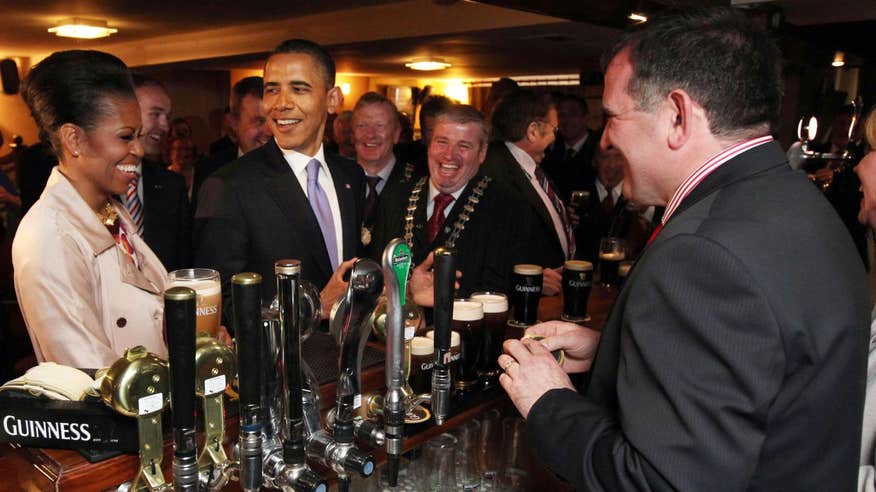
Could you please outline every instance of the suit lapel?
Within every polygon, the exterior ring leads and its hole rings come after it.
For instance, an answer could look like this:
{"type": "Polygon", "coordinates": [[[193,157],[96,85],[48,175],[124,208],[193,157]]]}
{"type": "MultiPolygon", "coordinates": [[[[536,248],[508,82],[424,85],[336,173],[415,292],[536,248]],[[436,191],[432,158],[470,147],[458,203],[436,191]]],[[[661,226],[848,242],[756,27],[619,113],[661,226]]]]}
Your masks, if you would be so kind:
{"type": "MultiPolygon", "coordinates": [[[[503,149],[506,154],[507,168],[513,184],[526,199],[535,209],[538,216],[548,230],[555,231],[554,223],[540,195],[536,192],[522,168],[504,144],[502,144],[503,149]]],[[[559,246],[561,243],[555,232],[551,235],[559,246]]]]}
{"type": "MultiPolygon", "coordinates": [[[[301,249],[309,253],[310,259],[300,258],[304,261],[311,261],[327,277],[333,273],[324,241],[317,219],[298,180],[273,139],[262,148],[266,153],[265,160],[267,174],[266,178],[267,192],[278,205],[288,220],[287,225],[297,227],[296,240],[301,242],[305,246],[301,249]]],[[[283,227],[281,223],[276,227],[283,227]]]]}
{"type": "Polygon", "coordinates": [[[165,201],[165,192],[163,184],[158,182],[156,164],[149,161],[143,160],[142,167],[143,202],[143,220],[144,234],[151,234],[159,231],[154,231],[151,223],[157,212],[165,201]]]}

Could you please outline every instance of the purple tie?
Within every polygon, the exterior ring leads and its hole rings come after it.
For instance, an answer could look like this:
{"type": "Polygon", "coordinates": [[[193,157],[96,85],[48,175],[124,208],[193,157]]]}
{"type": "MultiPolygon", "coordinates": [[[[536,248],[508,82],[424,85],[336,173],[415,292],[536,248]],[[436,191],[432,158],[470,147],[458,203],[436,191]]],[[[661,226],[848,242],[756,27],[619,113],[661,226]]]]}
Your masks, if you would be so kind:
{"type": "Polygon", "coordinates": [[[307,189],[308,199],[319,224],[333,271],[338,268],[338,263],[337,252],[338,250],[332,213],[327,196],[318,181],[318,177],[321,166],[319,161],[315,159],[311,159],[307,165],[306,169],[307,175],[307,189]]]}

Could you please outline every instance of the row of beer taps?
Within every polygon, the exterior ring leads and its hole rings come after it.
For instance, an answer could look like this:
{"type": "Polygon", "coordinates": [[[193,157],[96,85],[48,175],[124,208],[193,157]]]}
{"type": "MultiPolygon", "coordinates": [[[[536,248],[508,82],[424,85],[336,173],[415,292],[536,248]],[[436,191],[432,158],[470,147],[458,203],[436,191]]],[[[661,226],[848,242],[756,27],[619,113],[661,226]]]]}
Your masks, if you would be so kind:
{"type": "Polygon", "coordinates": [[[429,401],[437,424],[441,425],[448,419],[451,383],[449,363],[455,265],[453,250],[441,248],[435,251],[435,358],[431,394],[414,395],[407,382],[405,344],[413,335],[413,327],[405,327],[404,306],[411,301],[406,291],[412,264],[412,253],[405,242],[396,238],[385,249],[380,263],[362,258],[353,265],[346,294],[333,306],[328,328],[339,346],[336,401],[322,425],[318,382],[301,354],[302,343],[319,322],[319,292],[301,278],[301,261],[284,259],[275,263],[277,295],[270,307],[261,307],[261,275],[243,272],[232,277],[232,322],[236,340],[236,352],[208,335],[195,335],[195,291],[186,287],[172,287],[165,292],[165,322],[169,352],[169,364],[139,346],[128,350],[108,371],[101,384],[102,397],[112,407],[128,415],[137,416],[140,444],[140,470],[131,488],[135,490],[221,491],[232,480],[238,480],[243,491],[256,491],[264,487],[297,492],[325,492],[328,488],[328,480],[309,467],[309,461],[336,473],[339,492],[348,491],[353,475],[368,477],[375,471],[375,459],[366,449],[385,447],[389,485],[396,485],[403,448],[405,419],[412,408],[429,401]],[[385,292],[386,302],[386,390],[382,397],[365,397],[368,414],[382,416],[382,423],[362,417],[362,358],[371,331],[372,315],[385,292]],[[225,452],[224,391],[237,376],[239,401],[239,439],[229,457],[225,452]],[[166,483],[161,468],[163,453],[161,413],[169,403],[172,410],[173,440],[172,480],[166,483]],[[196,402],[199,396],[205,438],[199,455],[195,438],[196,402]]]}

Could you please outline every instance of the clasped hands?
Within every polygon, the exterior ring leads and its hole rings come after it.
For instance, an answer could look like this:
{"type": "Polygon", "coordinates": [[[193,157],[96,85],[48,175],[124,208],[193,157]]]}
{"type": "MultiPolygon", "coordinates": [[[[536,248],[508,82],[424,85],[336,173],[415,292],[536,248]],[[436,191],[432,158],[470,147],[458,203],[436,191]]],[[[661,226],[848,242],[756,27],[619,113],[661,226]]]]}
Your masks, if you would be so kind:
{"type": "Polygon", "coordinates": [[[503,345],[504,353],[497,360],[503,371],[498,380],[522,416],[526,418],[534,403],[549,390],[563,388],[575,389],[567,374],[589,371],[600,339],[600,332],[580,325],[561,321],[550,321],[533,326],[526,330],[526,335],[544,337],[540,341],[530,338],[506,340],[503,345]],[[561,368],[550,351],[565,350],[565,362],[561,368]]]}

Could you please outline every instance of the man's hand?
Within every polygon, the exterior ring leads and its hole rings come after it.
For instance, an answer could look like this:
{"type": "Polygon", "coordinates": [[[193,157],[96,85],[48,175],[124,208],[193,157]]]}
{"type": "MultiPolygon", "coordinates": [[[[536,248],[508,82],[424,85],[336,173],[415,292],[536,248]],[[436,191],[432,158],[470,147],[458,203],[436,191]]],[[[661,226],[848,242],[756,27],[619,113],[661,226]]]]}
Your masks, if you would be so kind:
{"type": "MultiPolygon", "coordinates": [[[[412,294],[415,303],[421,307],[434,307],[434,275],[431,270],[434,260],[434,254],[430,253],[424,261],[413,269],[408,288],[412,294]]],[[[456,275],[457,279],[461,278],[462,273],[457,270],[456,275]]],[[[459,289],[459,283],[456,282],[454,288],[459,289]]]]}
{"type": "Polygon", "coordinates": [[[526,418],[533,404],[550,389],[564,388],[575,389],[568,376],[558,364],[548,349],[539,341],[531,339],[517,340],[511,339],[504,342],[503,347],[506,353],[499,357],[498,362],[503,371],[499,378],[499,382],[506,391],[521,415],[526,418]]]}
{"type": "Polygon", "coordinates": [[[220,325],[215,338],[220,342],[227,346],[232,347],[234,346],[234,339],[230,335],[225,325],[220,325]]]}
{"type": "Polygon", "coordinates": [[[560,321],[551,321],[535,325],[526,330],[526,336],[537,336],[544,337],[540,342],[548,351],[563,349],[566,356],[562,369],[568,373],[586,372],[590,369],[601,334],[599,331],[572,323],[560,321]]]}
{"type": "Polygon", "coordinates": [[[353,258],[340,264],[338,268],[333,274],[326,285],[322,290],[320,294],[320,298],[322,307],[322,318],[327,320],[334,304],[339,298],[345,294],[349,284],[343,280],[344,275],[352,268],[358,258],[353,258]]]}
{"type": "Polygon", "coordinates": [[[554,296],[560,293],[562,286],[562,274],[563,266],[555,269],[547,268],[543,268],[543,277],[542,296],[554,296]]]}

